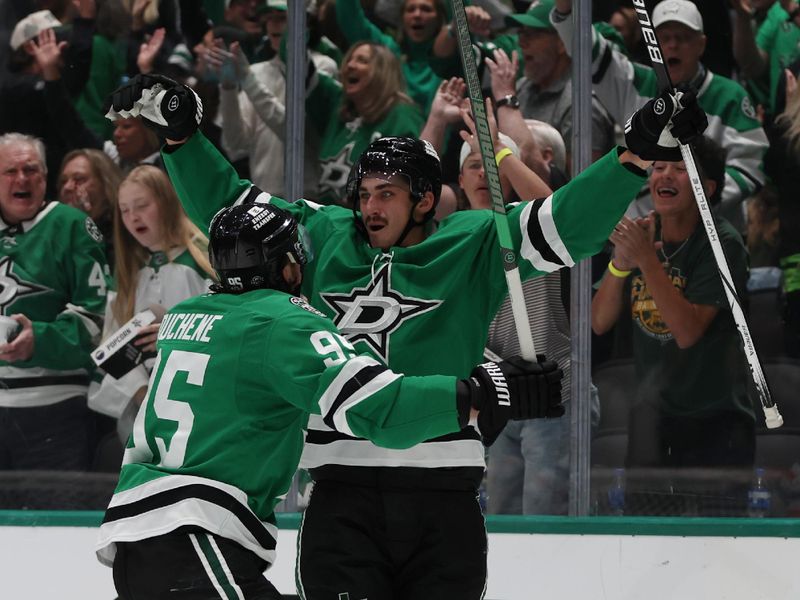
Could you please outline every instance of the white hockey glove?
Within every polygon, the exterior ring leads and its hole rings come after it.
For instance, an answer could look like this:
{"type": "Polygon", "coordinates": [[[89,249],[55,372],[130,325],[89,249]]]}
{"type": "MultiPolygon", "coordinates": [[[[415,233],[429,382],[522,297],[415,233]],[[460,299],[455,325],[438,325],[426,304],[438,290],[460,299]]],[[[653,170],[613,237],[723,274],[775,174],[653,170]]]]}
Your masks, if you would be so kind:
{"type": "Polygon", "coordinates": [[[119,118],[141,117],[143,122],[160,136],[172,140],[180,140],[188,137],[196,131],[201,121],[203,113],[202,102],[195,92],[190,88],[162,75],[145,75],[139,74],[115,90],[110,97],[110,107],[105,117],[113,121],[119,118]]]}

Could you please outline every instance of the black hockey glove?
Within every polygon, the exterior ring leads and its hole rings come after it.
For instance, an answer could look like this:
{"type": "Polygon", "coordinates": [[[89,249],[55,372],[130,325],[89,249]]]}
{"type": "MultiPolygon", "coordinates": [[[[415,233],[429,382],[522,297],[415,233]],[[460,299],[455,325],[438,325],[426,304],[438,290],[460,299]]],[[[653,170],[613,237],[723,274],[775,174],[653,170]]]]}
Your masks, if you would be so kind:
{"type": "Polygon", "coordinates": [[[561,398],[563,372],[555,361],[549,360],[543,355],[539,354],[535,363],[527,361],[518,356],[512,357],[500,363],[512,383],[512,420],[525,420],[539,418],[559,418],[565,413],[561,398]]]}
{"type": "Polygon", "coordinates": [[[139,74],[115,90],[110,97],[110,107],[105,117],[113,121],[119,118],[141,117],[144,123],[162,137],[176,141],[191,136],[198,128],[203,114],[202,102],[195,92],[190,88],[162,75],[145,75],[139,74]]]}
{"type": "Polygon", "coordinates": [[[681,88],[674,95],[666,91],[656,98],[652,99],[632,115],[625,127],[625,141],[629,150],[644,160],[657,160],[674,162],[682,160],[677,140],[684,144],[689,143],[704,132],[708,124],[705,112],[697,105],[696,92],[688,88],[681,88]]]}
{"type": "Polygon", "coordinates": [[[683,144],[689,144],[702,135],[708,126],[708,121],[706,113],[699,105],[697,99],[697,89],[682,83],[677,89],[677,94],[679,109],[673,116],[670,131],[673,137],[677,139],[683,144]]]}
{"type": "Polygon", "coordinates": [[[546,360],[540,355],[538,363],[528,362],[519,357],[513,357],[498,363],[490,362],[475,367],[469,379],[461,381],[468,396],[460,394],[459,405],[461,414],[469,414],[469,407],[479,411],[478,424],[484,443],[487,447],[495,441],[509,419],[517,420],[547,417],[560,417],[565,412],[561,403],[561,379],[564,375],[555,362],[546,360]]]}

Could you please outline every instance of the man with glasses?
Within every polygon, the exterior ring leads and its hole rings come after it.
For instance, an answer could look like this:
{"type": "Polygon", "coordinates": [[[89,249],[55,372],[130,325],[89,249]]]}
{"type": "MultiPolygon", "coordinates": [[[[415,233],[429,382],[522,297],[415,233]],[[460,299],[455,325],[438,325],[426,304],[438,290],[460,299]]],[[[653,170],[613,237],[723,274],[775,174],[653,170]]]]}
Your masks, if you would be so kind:
{"type": "Polygon", "coordinates": [[[108,269],[101,233],[89,216],[71,206],[45,199],[47,170],[44,145],[37,138],[17,133],[0,135],[0,316],[0,470],[85,470],[89,468],[90,432],[86,396],[89,380],[90,352],[98,340],[108,284],[108,269]]]}

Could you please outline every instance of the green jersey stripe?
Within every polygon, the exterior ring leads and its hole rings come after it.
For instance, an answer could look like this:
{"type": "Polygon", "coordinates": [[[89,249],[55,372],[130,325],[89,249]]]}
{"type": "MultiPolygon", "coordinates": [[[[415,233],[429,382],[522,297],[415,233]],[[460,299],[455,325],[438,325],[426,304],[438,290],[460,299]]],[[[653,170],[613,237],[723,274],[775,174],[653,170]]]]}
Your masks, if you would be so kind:
{"type": "Polygon", "coordinates": [[[245,600],[241,588],[237,585],[223,556],[213,538],[206,534],[189,534],[194,546],[215,588],[220,592],[223,599],[232,600],[245,600]]]}

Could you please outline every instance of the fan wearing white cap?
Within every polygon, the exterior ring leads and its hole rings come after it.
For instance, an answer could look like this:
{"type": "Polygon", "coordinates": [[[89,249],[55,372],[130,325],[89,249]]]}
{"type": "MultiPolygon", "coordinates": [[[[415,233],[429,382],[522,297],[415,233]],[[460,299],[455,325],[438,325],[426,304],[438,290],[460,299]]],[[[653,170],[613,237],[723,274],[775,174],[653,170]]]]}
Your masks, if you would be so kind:
{"type": "MultiPolygon", "coordinates": [[[[763,185],[765,178],[761,165],[768,141],[755,112],[753,104],[744,88],[738,83],[710,71],[700,62],[706,46],[702,18],[696,4],[687,0],[662,0],[652,11],[652,23],[661,46],[664,60],[674,85],[689,85],[697,90],[700,107],[707,113],[709,125],[705,135],[727,150],[726,177],[718,212],[743,232],[745,225],[743,201],[763,185]]],[[[655,72],[650,67],[634,63],[613,48],[613,46],[593,29],[592,74],[594,91],[618,123],[624,124],[631,114],[659,92],[655,72]]],[[[550,17],[566,48],[571,48],[574,27],[570,16],[573,0],[556,0],[555,8],[550,17]]],[[[653,206],[648,192],[644,192],[628,212],[629,216],[645,216],[653,206]]]]}
{"type": "Polygon", "coordinates": [[[664,0],[657,5],[653,11],[652,18],[671,79],[676,84],[691,81],[697,73],[701,58],[705,50],[707,39],[703,31],[703,20],[695,4],[687,0],[664,0]]]}
{"type": "Polygon", "coordinates": [[[48,10],[42,10],[30,14],[18,22],[14,28],[9,42],[12,50],[18,50],[26,42],[35,39],[39,34],[47,29],[55,28],[61,25],[60,21],[48,10]]]}

